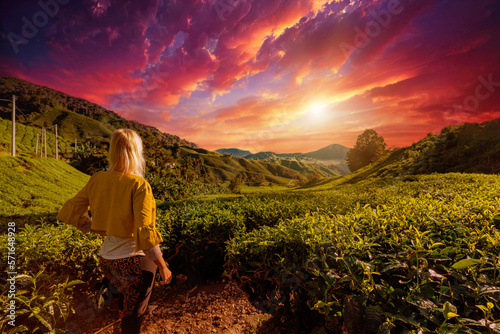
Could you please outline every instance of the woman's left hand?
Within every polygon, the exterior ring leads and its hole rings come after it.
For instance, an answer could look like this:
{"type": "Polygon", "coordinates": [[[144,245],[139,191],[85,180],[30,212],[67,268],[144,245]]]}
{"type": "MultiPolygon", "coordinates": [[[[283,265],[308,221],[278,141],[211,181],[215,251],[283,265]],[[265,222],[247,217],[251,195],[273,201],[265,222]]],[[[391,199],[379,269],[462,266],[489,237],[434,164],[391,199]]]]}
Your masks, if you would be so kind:
{"type": "Polygon", "coordinates": [[[91,228],[92,220],[88,217],[86,217],[84,222],[83,225],[79,226],[78,228],[84,235],[88,234],[91,230],[91,228]]]}

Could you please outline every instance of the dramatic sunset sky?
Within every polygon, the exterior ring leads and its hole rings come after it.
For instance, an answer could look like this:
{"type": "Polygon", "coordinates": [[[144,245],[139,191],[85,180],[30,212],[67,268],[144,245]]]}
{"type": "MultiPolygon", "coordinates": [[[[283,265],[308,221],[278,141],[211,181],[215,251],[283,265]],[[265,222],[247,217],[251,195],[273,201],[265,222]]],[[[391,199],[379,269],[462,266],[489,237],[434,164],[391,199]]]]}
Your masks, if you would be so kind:
{"type": "Polygon", "coordinates": [[[390,146],[406,146],[445,126],[467,122],[480,122],[500,117],[500,0],[385,0],[380,1],[258,0],[40,0],[2,0],[0,6],[2,33],[0,63],[0,74],[18,77],[97,103],[129,119],[136,120],[184,138],[208,149],[235,147],[252,151],[307,152],[335,143],[353,147],[358,135],[368,128],[376,130],[390,146]]]}

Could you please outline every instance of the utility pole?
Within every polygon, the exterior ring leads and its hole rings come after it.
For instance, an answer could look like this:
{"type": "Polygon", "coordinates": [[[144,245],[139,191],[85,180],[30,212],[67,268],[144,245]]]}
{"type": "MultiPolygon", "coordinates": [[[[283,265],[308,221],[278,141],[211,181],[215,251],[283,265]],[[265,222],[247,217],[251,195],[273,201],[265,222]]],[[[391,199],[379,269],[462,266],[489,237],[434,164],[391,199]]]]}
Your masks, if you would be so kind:
{"type": "Polygon", "coordinates": [[[47,129],[44,128],[44,138],[45,154],[45,158],[47,158],[47,129]]]}
{"type": "Polygon", "coordinates": [[[44,129],[42,126],[41,133],[41,144],[40,157],[43,158],[43,154],[44,140],[44,129]]]}
{"type": "Polygon", "coordinates": [[[40,158],[42,158],[43,146],[43,126],[41,129],[41,133],[40,135],[41,139],[40,144],[40,158]]]}
{"type": "Polygon", "coordinates": [[[56,123],[55,126],[55,158],[58,159],[58,127],[56,123]]]}
{"type": "Polygon", "coordinates": [[[15,126],[15,113],[16,107],[15,105],[16,97],[14,94],[12,97],[12,156],[15,157],[16,155],[16,150],[15,145],[16,147],[15,138],[15,133],[16,135],[15,126]]]}
{"type": "Polygon", "coordinates": [[[37,134],[36,145],[36,155],[38,155],[38,150],[39,138],[39,134],[37,134]]]}
{"type": "Polygon", "coordinates": [[[45,129],[45,158],[47,158],[47,129],[45,129]]]}

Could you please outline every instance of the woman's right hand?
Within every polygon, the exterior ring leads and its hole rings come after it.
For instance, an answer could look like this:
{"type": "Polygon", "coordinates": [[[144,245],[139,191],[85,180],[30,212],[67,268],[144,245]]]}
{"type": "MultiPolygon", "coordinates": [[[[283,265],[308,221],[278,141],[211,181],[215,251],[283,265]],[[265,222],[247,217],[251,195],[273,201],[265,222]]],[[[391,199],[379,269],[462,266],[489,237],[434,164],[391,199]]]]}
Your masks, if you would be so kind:
{"type": "Polygon", "coordinates": [[[159,271],[162,279],[160,282],[161,285],[165,285],[170,283],[172,279],[172,274],[170,270],[165,265],[162,269],[160,266],[159,271]]]}
{"type": "Polygon", "coordinates": [[[164,261],[163,257],[161,257],[153,262],[156,264],[159,269],[160,275],[162,279],[160,282],[161,285],[165,285],[170,283],[172,279],[172,274],[171,272],[166,265],[165,261],[164,261]]]}

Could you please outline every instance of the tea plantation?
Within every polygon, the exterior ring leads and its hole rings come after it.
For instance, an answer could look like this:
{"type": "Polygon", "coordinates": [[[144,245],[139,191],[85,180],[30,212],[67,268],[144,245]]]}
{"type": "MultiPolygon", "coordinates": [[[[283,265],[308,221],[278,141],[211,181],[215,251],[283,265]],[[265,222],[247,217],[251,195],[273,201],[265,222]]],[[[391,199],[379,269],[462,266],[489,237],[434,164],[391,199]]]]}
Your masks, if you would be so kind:
{"type": "MultiPolygon", "coordinates": [[[[257,306],[274,315],[262,326],[262,333],[271,325],[285,333],[500,333],[500,177],[493,175],[450,173],[412,176],[373,178],[350,184],[348,176],[322,182],[321,186],[227,197],[198,198],[183,201],[158,203],[157,226],[163,236],[164,255],[174,273],[184,273],[193,279],[204,279],[225,275],[239,282],[251,295],[257,306]]],[[[71,227],[42,218],[16,230],[10,237],[15,244],[17,287],[16,301],[17,315],[15,329],[9,326],[7,313],[2,313],[0,323],[2,332],[51,333],[64,328],[64,322],[71,310],[74,291],[89,293],[98,276],[96,266],[101,237],[91,234],[85,236],[71,227]]],[[[2,279],[1,310],[7,310],[9,283],[2,279]]],[[[7,252],[1,252],[2,272],[9,272],[7,252]]],[[[0,235],[2,245],[9,244],[9,234],[0,235]]]]}

